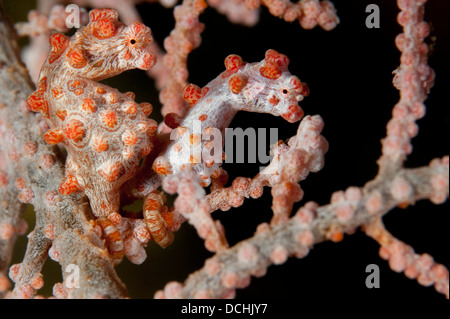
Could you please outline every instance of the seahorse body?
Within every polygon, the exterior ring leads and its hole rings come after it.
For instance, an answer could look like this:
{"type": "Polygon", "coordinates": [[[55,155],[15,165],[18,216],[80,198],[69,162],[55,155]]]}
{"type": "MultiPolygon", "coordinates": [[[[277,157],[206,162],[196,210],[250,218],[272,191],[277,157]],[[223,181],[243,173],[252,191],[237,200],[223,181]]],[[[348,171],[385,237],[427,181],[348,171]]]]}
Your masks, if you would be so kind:
{"type": "Polygon", "coordinates": [[[273,50],[268,50],[263,61],[251,64],[243,62],[238,55],[230,55],[225,60],[226,70],[202,89],[192,84],[185,88],[184,97],[189,105],[189,111],[181,122],[172,132],[173,141],[161,155],[156,158],[153,164],[153,169],[159,174],[163,176],[177,173],[189,166],[194,169],[202,186],[208,186],[212,178],[219,177],[219,168],[222,162],[222,157],[210,156],[213,148],[221,151],[225,130],[229,125],[235,114],[240,110],[262,113],[268,113],[285,118],[288,122],[295,122],[301,119],[304,113],[298,104],[309,92],[307,85],[289,73],[288,68],[289,61],[286,56],[273,50]],[[209,138],[212,134],[214,139],[209,138]],[[217,136],[220,140],[218,144],[217,136]]]}
{"type": "Polygon", "coordinates": [[[137,68],[147,70],[153,66],[155,59],[148,47],[152,39],[150,29],[141,23],[133,23],[129,27],[119,22],[117,12],[111,9],[91,10],[89,24],[79,30],[70,38],[62,34],[56,33],[50,39],[51,51],[41,71],[37,90],[28,98],[28,104],[31,110],[41,112],[51,128],[44,136],[47,142],[51,144],[63,143],[67,150],[66,179],[59,187],[60,194],[69,194],[83,190],[89,198],[94,215],[106,217],[119,210],[119,187],[134,174],[139,166],[140,159],[149,154],[152,148],[152,139],[157,127],[156,122],[148,118],[153,108],[150,103],[135,103],[133,92],[123,93],[97,81],[116,75],[126,70],[137,68]]]}

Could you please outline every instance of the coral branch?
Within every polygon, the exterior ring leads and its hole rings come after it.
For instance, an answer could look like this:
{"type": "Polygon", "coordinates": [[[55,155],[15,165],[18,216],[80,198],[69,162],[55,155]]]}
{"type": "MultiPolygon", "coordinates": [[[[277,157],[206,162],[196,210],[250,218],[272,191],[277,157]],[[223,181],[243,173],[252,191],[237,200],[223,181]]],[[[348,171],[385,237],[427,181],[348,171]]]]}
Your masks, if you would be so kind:
{"type": "MultiPolygon", "coordinates": [[[[311,202],[300,208],[294,216],[286,222],[273,227],[264,224],[260,225],[254,237],[243,241],[229,249],[218,253],[206,261],[202,269],[190,275],[184,284],[173,282],[167,284],[163,291],[159,291],[155,294],[155,298],[222,298],[233,297],[235,288],[244,288],[249,284],[251,275],[256,277],[264,275],[268,266],[285,262],[288,256],[305,257],[312,246],[326,240],[334,240],[338,238],[337,233],[353,233],[357,227],[367,224],[375,220],[406,200],[411,202],[432,197],[435,191],[432,180],[435,175],[449,177],[448,156],[441,163],[434,162],[430,166],[417,169],[403,169],[381,183],[367,185],[361,190],[363,196],[356,200],[350,196],[343,202],[317,207],[317,204],[311,202]],[[407,198],[395,198],[388,190],[392,188],[398,178],[405,180],[410,186],[412,191],[407,198]],[[351,204],[354,209],[352,218],[344,220],[339,212],[342,203],[351,204]],[[375,205],[373,199],[375,195],[378,199],[375,205]]],[[[445,282],[445,272],[443,277],[438,277],[445,282]]],[[[435,270],[440,274],[441,268],[435,270]]]]}
{"type": "Polygon", "coordinates": [[[391,166],[394,170],[401,166],[407,155],[412,152],[412,146],[410,140],[418,134],[418,127],[415,121],[421,118],[425,115],[425,107],[424,103],[430,90],[434,83],[435,72],[427,65],[428,46],[423,40],[429,35],[430,29],[429,25],[423,21],[424,9],[424,1],[407,1],[399,0],[398,5],[402,11],[398,14],[397,21],[403,28],[403,32],[397,36],[395,42],[398,49],[402,52],[400,60],[401,64],[394,72],[395,76],[393,81],[394,85],[400,92],[400,100],[394,107],[392,112],[393,117],[387,126],[387,136],[382,142],[383,147],[382,149],[383,155],[379,160],[380,169],[385,169],[386,163],[395,163],[391,166]]]}
{"type": "MultiPolygon", "coordinates": [[[[114,297],[124,297],[126,293],[125,288],[116,275],[110,259],[100,238],[96,236],[88,219],[90,215],[86,197],[78,195],[64,196],[58,195],[56,187],[62,181],[64,174],[64,167],[59,149],[46,143],[42,137],[43,130],[48,128],[41,116],[32,114],[23,106],[27,97],[32,91],[32,85],[26,70],[19,60],[17,47],[11,35],[15,33],[1,10],[0,18],[2,69],[8,72],[1,72],[2,90],[2,99],[6,105],[0,110],[4,126],[7,122],[10,133],[14,138],[10,146],[16,150],[8,154],[8,162],[16,166],[17,173],[23,180],[15,185],[22,189],[18,198],[25,203],[33,203],[36,214],[36,228],[32,233],[24,260],[20,265],[13,268],[14,280],[17,284],[11,296],[20,297],[32,297],[41,286],[36,280],[40,277],[41,268],[51,244],[64,270],[70,264],[75,264],[85,271],[80,279],[80,289],[72,290],[71,296],[79,298],[87,298],[99,295],[114,297]],[[44,236],[44,227],[51,224],[54,229],[54,238],[53,242],[44,236]]],[[[20,209],[13,213],[20,215],[20,209]]]]}
{"type": "Polygon", "coordinates": [[[205,9],[207,5],[203,0],[184,0],[182,4],[174,8],[174,15],[176,22],[174,29],[171,33],[164,41],[164,47],[167,52],[163,62],[170,71],[171,75],[160,95],[160,100],[163,106],[161,111],[163,115],[170,113],[176,113],[180,115],[184,115],[186,111],[184,107],[184,102],[181,95],[181,91],[187,84],[188,75],[187,64],[187,58],[190,52],[199,46],[201,42],[200,36],[205,26],[199,22],[199,16],[205,9]]]}
{"type": "Polygon", "coordinates": [[[424,286],[429,286],[433,285],[437,292],[444,294],[449,300],[449,271],[443,264],[436,263],[430,255],[425,253],[420,255],[416,254],[413,248],[392,236],[384,227],[384,225],[380,218],[378,218],[363,227],[367,235],[375,239],[380,245],[380,257],[384,259],[388,260],[390,268],[396,272],[404,272],[405,276],[411,279],[416,279],[418,283],[424,286]]]}

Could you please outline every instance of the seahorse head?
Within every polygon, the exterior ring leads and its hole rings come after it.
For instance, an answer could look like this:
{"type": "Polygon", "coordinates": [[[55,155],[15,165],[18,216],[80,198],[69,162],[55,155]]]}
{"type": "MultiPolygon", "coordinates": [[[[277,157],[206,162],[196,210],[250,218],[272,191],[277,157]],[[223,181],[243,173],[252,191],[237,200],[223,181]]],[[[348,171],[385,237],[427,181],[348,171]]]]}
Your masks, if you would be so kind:
{"type": "Polygon", "coordinates": [[[150,51],[149,46],[152,41],[151,30],[142,23],[136,22],[126,26],[118,20],[118,13],[111,9],[94,9],[89,12],[89,24],[83,27],[70,38],[61,34],[54,34],[49,41],[52,47],[49,59],[49,65],[60,60],[60,65],[75,75],[85,77],[97,81],[114,76],[124,71],[137,68],[147,70],[151,68],[156,61],[154,54],[150,51]]]}
{"type": "Polygon", "coordinates": [[[309,92],[308,86],[300,81],[299,78],[291,74],[288,69],[289,60],[288,57],[272,49],[266,52],[264,60],[258,63],[248,64],[243,63],[239,57],[232,55],[228,57],[225,62],[228,73],[235,72],[230,77],[228,84],[232,92],[238,95],[245,106],[241,109],[249,111],[272,114],[276,116],[281,116],[289,122],[293,123],[299,120],[303,117],[304,113],[302,109],[298,104],[309,92]]]}

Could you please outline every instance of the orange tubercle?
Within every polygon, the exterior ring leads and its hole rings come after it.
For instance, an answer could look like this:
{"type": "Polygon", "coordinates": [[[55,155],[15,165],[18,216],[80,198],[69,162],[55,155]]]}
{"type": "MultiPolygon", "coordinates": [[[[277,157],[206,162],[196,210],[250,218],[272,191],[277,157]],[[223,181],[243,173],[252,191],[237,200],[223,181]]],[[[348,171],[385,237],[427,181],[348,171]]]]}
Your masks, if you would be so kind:
{"type": "Polygon", "coordinates": [[[152,166],[153,170],[157,173],[164,176],[169,175],[173,173],[172,168],[170,164],[167,159],[164,156],[160,156],[156,158],[152,166]]]}
{"type": "Polygon", "coordinates": [[[274,95],[269,99],[269,103],[270,103],[275,106],[279,103],[280,99],[275,95],[274,95]]]}
{"type": "Polygon", "coordinates": [[[260,69],[260,74],[264,77],[265,77],[269,79],[277,79],[282,76],[282,72],[279,68],[278,64],[274,62],[268,61],[266,61],[264,65],[260,69]]]}
{"type": "Polygon", "coordinates": [[[218,178],[220,175],[220,171],[219,169],[215,169],[211,174],[211,177],[214,178],[218,178]]]}
{"type": "Polygon", "coordinates": [[[242,67],[244,63],[241,57],[237,55],[233,54],[230,55],[225,58],[225,59],[224,63],[227,71],[237,70],[242,67]]]}
{"type": "Polygon", "coordinates": [[[92,33],[96,38],[101,39],[107,39],[112,37],[116,35],[118,30],[116,23],[112,20],[106,17],[100,19],[96,21],[92,24],[92,33]]]}
{"type": "Polygon", "coordinates": [[[96,90],[97,93],[102,94],[106,93],[106,90],[105,89],[101,87],[97,87],[96,90]]]}
{"type": "Polygon", "coordinates": [[[47,143],[53,145],[57,144],[64,141],[64,135],[61,129],[59,128],[54,128],[56,129],[51,129],[44,134],[44,138],[47,143]]]}
{"type": "Polygon", "coordinates": [[[228,85],[232,93],[236,94],[240,93],[247,83],[247,79],[242,76],[243,75],[236,74],[232,76],[231,76],[228,82],[228,85]]]}
{"type": "Polygon", "coordinates": [[[62,121],[64,121],[67,115],[67,110],[65,110],[61,108],[60,108],[55,112],[57,113],[55,113],[58,118],[62,121]]]}
{"type": "Polygon", "coordinates": [[[89,16],[90,22],[94,22],[104,18],[112,20],[118,20],[118,14],[115,10],[111,9],[94,9],[89,12],[89,16]]]}
{"type": "Polygon", "coordinates": [[[72,48],[67,54],[69,65],[76,69],[82,68],[87,65],[87,61],[82,52],[81,49],[76,48],[72,48]]]}
{"type": "Polygon", "coordinates": [[[49,41],[51,46],[51,51],[50,51],[48,60],[50,64],[51,64],[57,60],[65,50],[70,42],[70,38],[60,33],[56,33],[51,36],[49,41]]]}
{"type": "Polygon", "coordinates": [[[341,232],[339,231],[335,231],[329,235],[330,240],[334,242],[339,242],[343,240],[344,236],[345,235],[341,232]]]}
{"type": "Polygon", "coordinates": [[[115,127],[117,124],[117,117],[115,112],[111,110],[106,110],[101,113],[101,121],[106,125],[111,128],[115,127]]]}
{"type": "Polygon", "coordinates": [[[124,112],[129,115],[135,115],[137,112],[137,105],[135,102],[131,101],[127,101],[123,103],[121,108],[123,112],[124,112]]]}
{"type": "Polygon", "coordinates": [[[182,95],[183,97],[189,104],[194,105],[202,96],[202,89],[196,85],[194,84],[188,84],[183,90],[182,95]]]}
{"type": "Polygon", "coordinates": [[[42,113],[44,117],[48,118],[49,116],[49,109],[47,100],[44,97],[44,92],[46,91],[47,87],[47,79],[48,78],[44,77],[39,81],[38,88],[38,89],[28,97],[27,101],[28,107],[29,107],[31,111],[37,112],[41,112],[42,113]]]}
{"type": "Polygon", "coordinates": [[[95,102],[90,98],[84,98],[82,104],[82,109],[87,112],[90,113],[92,113],[96,111],[97,109],[95,102]]]}
{"type": "Polygon", "coordinates": [[[142,103],[140,103],[139,106],[143,111],[145,115],[145,116],[149,116],[152,113],[153,107],[150,103],[144,102],[142,103]]]}
{"type": "Polygon", "coordinates": [[[99,175],[108,182],[113,182],[117,180],[121,175],[122,174],[123,166],[121,162],[113,162],[110,161],[103,163],[98,170],[99,175]]]}
{"type": "Polygon", "coordinates": [[[281,67],[284,66],[288,66],[289,62],[289,58],[285,55],[278,52],[272,49],[270,49],[266,51],[265,56],[265,61],[269,62],[273,62],[277,64],[277,65],[281,67]]]}
{"type": "Polygon", "coordinates": [[[67,175],[64,180],[61,184],[58,189],[59,193],[63,195],[69,195],[76,192],[81,191],[82,189],[76,177],[72,175],[67,175]]]}
{"type": "Polygon", "coordinates": [[[43,113],[45,117],[48,117],[48,104],[41,91],[36,91],[32,94],[31,94],[27,100],[28,107],[29,107],[31,111],[43,113]]]}
{"type": "Polygon", "coordinates": [[[72,140],[77,141],[81,140],[85,135],[85,130],[84,125],[81,121],[74,119],[72,119],[65,124],[65,127],[64,132],[67,138],[72,140]]]}
{"type": "Polygon", "coordinates": [[[103,137],[99,136],[94,136],[91,141],[93,149],[97,152],[100,153],[108,150],[109,149],[109,145],[108,143],[103,137]]]}
{"type": "Polygon", "coordinates": [[[130,130],[123,133],[122,138],[123,143],[130,146],[135,145],[138,140],[138,138],[137,134],[130,130]]]}

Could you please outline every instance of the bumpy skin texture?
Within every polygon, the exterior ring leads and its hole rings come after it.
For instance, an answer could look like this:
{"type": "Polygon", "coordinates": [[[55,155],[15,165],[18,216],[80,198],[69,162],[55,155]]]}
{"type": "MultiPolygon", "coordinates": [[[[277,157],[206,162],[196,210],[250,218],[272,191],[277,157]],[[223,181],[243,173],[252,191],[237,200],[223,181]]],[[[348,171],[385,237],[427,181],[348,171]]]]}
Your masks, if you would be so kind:
{"type": "Polygon", "coordinates": [[[265,59],[261,62],[248,64],[236,55],[230,55],[225,60],[226,70],[202,89],[192,84],[188,85],[183,92],[185,100],[189,103],[189,111],[180,123],[175,113],[166,115],[165,122],[168,126],[175,129],[170,136],[174,140],[162,154],[156,158],[153,164],[153,169],[159,174],[163,176],[175,174],[189,166],[195,171],[202,186],[208,186],[211,182],[211,177],[215,178],[219,176],[219,168],[223,159],[209,155],[211,149],[222,150],[222,140],[218,144],[210,136],[225,137],[225,131],[236,113],[240,110],[262,113],[268,113],[285,118],[289,122],[293,123],[301,119],[304,113],[298,104],[309,92],[307,85],[301,82],[298,77],[290,74],[288,70],[289,58],[271,49],[266,52],[265,59]]]}
{"type": "Polygon", "coordinates": [[[110,9],[91,10],[89,24],[81,29],[71,38],[59,33],[54,34],[50,39],[51,51],[40,73],[37,90],[27,99],[30,110],[42,112],[50,127],[44,137],[49,144],[63,143],[69,153],[66,163],[66,178],[59,188],[60,194],[69,194],[83,190],[89,198],[93,213],[97,217],[106,217],[119,211],[119,189],[122,184],[133,176],[138,168],[140,159],[149,154],[152,148],[152,139],[157,127],[156,122],[147,118],[153,107],[148,103],[136,104],[133,92],[123,93],[97,82],[127,70],[136,68],[147,70],[151,68],[155,62],[155,58],[148,48],[152,40],[149,28],[139,22],[127,26],[119,22],[117,12],[110,9]]]}

